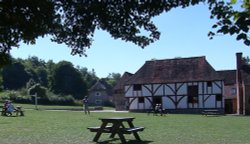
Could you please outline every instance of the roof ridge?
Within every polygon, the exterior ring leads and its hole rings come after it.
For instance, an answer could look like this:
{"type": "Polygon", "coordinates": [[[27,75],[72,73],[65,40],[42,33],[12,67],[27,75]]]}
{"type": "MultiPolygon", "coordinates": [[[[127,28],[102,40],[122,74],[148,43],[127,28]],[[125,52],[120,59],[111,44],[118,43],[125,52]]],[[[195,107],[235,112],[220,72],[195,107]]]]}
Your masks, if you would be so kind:
{"type": "Polygon", "coordinates": [[[195,56],[193,57],[186,57],[182,58],[184,57],[180,57],[165,59],[157,59],[147,60],[146,62],[160,61],[173,60],[177,60],[190,59],[194,59],[205,58],[206,60],[206,56],[195,56]]]}

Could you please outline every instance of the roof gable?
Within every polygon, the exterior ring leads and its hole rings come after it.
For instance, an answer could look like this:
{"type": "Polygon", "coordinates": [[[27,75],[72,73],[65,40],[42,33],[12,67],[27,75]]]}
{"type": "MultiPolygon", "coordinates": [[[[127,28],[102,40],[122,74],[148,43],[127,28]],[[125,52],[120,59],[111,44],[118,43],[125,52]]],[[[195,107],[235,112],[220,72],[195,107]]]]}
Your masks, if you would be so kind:
{"type": "Polygon", "coordinates": [[[123,89],[125,84],[126,84],[126,82],[130,79],[133,74],[129,73],[130,72],[125,72],[117,83],[113,89],[116,90],[123,89]]]}
{"type": "Polygon", "coordinates": [[[146,61],[146,62],[130,79],[127,83],[128,84],[140,84],[159,83],[172,83],[181,82],[200,81],[204,81],[221,80],[221,79],[217,73],[210,64],[206,61],[205,57],[193,57],[191,58],[184,58],[170,59],[160,60],[146,61]]]}
{"type": "Polygon", "coordinates": [[[223,78],[224,82],[225,85],[229,85],[236,84],[236,70],[220,70],[222,71],[218,71],[219,75],[223,78]]]}

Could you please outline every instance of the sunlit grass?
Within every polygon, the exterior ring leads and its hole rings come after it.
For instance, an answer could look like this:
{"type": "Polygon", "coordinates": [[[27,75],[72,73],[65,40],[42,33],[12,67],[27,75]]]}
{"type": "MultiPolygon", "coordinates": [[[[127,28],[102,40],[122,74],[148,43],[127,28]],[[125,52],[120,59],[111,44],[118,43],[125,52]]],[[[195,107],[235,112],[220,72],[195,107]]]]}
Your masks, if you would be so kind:
{"type": "MultiPolygon", "coordinates": [[[[249,127],[250,125],[250,117],[244,116],[217,116],[219,117],[196,115],[170,114],[165,116],[154,116],[143,113],[121,113],[93,112],[89,115],[85,115],[83,112],[67,111],[57,111],[25,110],[25,117],[0,117],[0,125],[1,129],[0,138],[0,144],[76,144],[86,144],[93,143],[92,140],[95,134],[87,130],[87,127],[92,126],[98,126],[102,123],[97,118],[104,117],[112,117],[116,116],[125,117],[135,117],[134,125],[139,126],[144,126],[145,130],[139,134],[144,143],[161,144],[218,144],[234,144],[238,143],[243,144],[249,143],[250,139],[249,135],[250,131],[249,127]]],[[[103,134],[100,138],[100,143],[120,143],[119,138],[111,142],[108,134],[103,134]]],[[[125,135],[125,136],[129,143],[135,143],[133,135],[125,135]]]]}
{"type": "MultiPolygon", "coordinates": [[[[15,107],[16,106],[21,106],[25,109],[36,109],[36,108],[41,110],[48,109],[56,109],[54,110],[58,109],[61,110],[59,109],[66,110],[82,110],[83,108],[83,106],[82,105],[74,106],[70,106],[54,105],[42,105],[38,104],[37,106],[33,104],[23,104],[13,103],[15,107]]],[[[115,108],[111,107],[103,107],[103,109],[107,110],[111,110],[115,108]]],[[[90,109],[94,109],[94,106],[90,106],[90,109]]],[[[0,103],[0,106],[4,105],[2,104],[4,103],[0,103]]]]}

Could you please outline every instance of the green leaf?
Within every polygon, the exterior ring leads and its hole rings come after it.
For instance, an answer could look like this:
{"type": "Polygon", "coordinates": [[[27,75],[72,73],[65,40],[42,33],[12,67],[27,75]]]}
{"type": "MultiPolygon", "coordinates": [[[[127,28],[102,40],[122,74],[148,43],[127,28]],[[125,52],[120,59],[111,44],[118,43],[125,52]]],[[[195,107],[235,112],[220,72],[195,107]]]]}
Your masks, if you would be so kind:
{"type": "Polygon", "coordinates": [[[230,4],[236,4],[237,2],[237,0],[231,0],[230,4]]]}
{"type": "Polygon", "coordinates": [[[245,40],[244,43],[245,45],[250,46],[250,40],[245,40]]]}
{"type": "Polygon", "coordinates": [[[243,33],[242,33],[238,35],[236,39],[239,40],[248,38],[247,37],[247,35],[243,33]]]}

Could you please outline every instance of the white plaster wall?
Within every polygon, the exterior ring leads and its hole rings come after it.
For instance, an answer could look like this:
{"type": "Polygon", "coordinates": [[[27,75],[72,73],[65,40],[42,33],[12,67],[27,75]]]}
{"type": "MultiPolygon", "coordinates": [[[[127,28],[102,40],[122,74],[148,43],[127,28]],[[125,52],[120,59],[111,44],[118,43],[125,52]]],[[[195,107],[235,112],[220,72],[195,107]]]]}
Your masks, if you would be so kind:
{"type": "MultiPolygon", "coordinates": [[[[215,108],[215,102],[216,98],[215,95],[210,96],[206,101],[205,100],[204,108],[215,108]]],[[[209,96],[207,95],[203,98],[205,99],[209,96]]]]}
{"type": "Polygon", "coordinates": [[[144,109],[144,103],[139,103],[138,105],[138,109],[142,109],[140,110],[144,109]]]}
{"type": "Polygon", "coordinates": [[[198,92],[199,90],[198,94],[203,94],[203,82],[199,82],[198,87],[198,92]]]}
{"type": "Polygon", "coordinates": [[[138,96],[142,96],[142,91],[133,91],[133,96],[138,97],[138,96]]]}
{"type": "Polygon", "coordinates": [[[173,102],[167,97],[163,97],[162,102],[163,100],[164,106],[164,108],[169,109],[175,109],[175,106],[173,102]]]}
{"type": "Polygon", "coordinates": [[[212,94],[212,87],[205,87],[206,90],[207,88],[207,93],[205,94],[212,94]]]}
{"type": "Polygon", "coordinates": [[[183,85],[182,84],[177,84],[177,87],[181,86],[177,92],[177,95],[184,95],[187,94],[187,84],[185,83],[185,84],[183,84],[183,85]],[[181,86],[182,85],[182,86],[181,86]]]}
{"type": "Polygon", "coordinates": [[[163,91],[163,85],[159,84],[154,84],[153,87],[153,92],[155,92],[155,94],[153,95],[160,96],[158,95],[162,96],[163,94],[164,89],[163,91]]]}
{"type": "Polygon", "coordinates": [[[222,108],[221,101],[217,101],[217,106],[218,108],[222,108]]]}
{"type": "Polygon", "coordinates": [[[128,97],[133,96],[132,85],[131,87],[129,86],[125,86],[125,90],[126,94],[125,92],[125,97],[128,97]]]}
{"type": "MultiPolygon", "coordinates": [[[[178,103],[177,108],[187,108],[188,104],[187,106],[187,96],[185,96],[185,97],[181,99],[182,100],[178,103]]],[[[178,99],[182,98],[181,97],[176,98],[178,99]]]]}
{"type": "Polygon", "coordinates": [[[151,96],[151,92],[149,90],[151,90],[152,91],[151,89],[151,85],[144,85],[142,86],[142,96],[151,96]],[[147,89],[147,88],[149,88],[147,89]],[[148,90],[148,89],[150,89],[148,90]]]}
{"type": "Polygon", "coordinates": [[[215,83],[213,83],[213,87],[214,89],[213,89],[214,95],[216,93],[218,94],[218,93],[222,93],[222,89],[220,87],[223,87],[221,86],[221,82],[215,82],[215,83]],[[218,86],[218,85],[220,85],[218,86]],[[220,86],[220,87],[219,87],[220,86]]]}
{"type": "Polygon", "coordinates": [[[168,86],[164,85],[165,89],[165,95],[174,95],[174,91],[173,93],[172,89],[175,90],[175,88],[174,84],[168,84],[168,86]],[[173,89],[168,88],[171,87],[173,89]]]}
{"type": "Polygon", "coordinates": [[[203,98],[202,100],[203,96],[201,95],[199,95],[198,98],[199,108],[204,108],[203,103],[203,98]]]}
{"type": "Polygon", "coordinates": [[[208,93],[207,88],[207,83],[205,81],[203,84],[203,91],[204,89],[203,94],[207,94],[208,93]]]}
{"type": "MultiPolygon", "coordinates": [[[[138,99],[135,99],[131,104],[129,108],[130,109],[137,109],[137,107],[138,99]]],[[[131,103],[132,99],[132,98],[130,98],[129,100],[131,103]]]]}
{"type": "MultiPolygon", "coordinates": [[[[147,99],[144,100],[145,104],[145,109],[152,109],[150,101],[147,99]]],[[[152,98],[150,98],[148,99],[152,100],[152,98]]]]}

